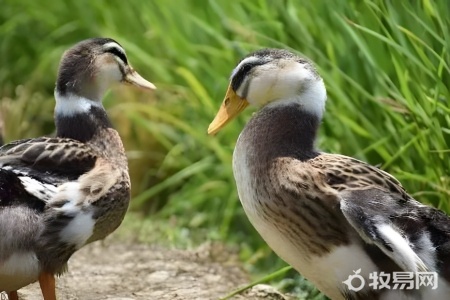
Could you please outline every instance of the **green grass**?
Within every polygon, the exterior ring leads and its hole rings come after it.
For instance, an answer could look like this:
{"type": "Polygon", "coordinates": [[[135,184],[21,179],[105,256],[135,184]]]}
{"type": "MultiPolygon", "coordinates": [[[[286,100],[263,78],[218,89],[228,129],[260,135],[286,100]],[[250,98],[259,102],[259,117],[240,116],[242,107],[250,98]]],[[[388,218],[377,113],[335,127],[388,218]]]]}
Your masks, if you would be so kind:
{"type": "Polygon", "coordinates": [[[82,0],[69,2],[4,0],[0,12],[0,98],[5,121],[5,139],[10,140],[52,132],[52,94],[57,66],[63,50],[78,41],[93,36],[109,36],[119,41],[127,50],[130,61],[139,72],[158,86],[158,91],[153,95],[118,88],[106,98],[105,104],[124,140],[129,155],[134,193],[133,209],[152,219],[170,220],[180,229],[178,238],[188,238],[220,240],[239,245],[243,258],[254,272],[266,274],[284,265],[267,248],[246,219],[238,200],[231,169],[231,155],[238,134],[251,114],[250,109],[215,137],[206,136],[206,129],[220,104],[228,83],[228,76],[238,60],[250,51],[264,47],[278,47],[290,49],[307,57],[315,62],[326,83],[329,97],[318,146],[325,151],[349,155],[378,165],[398,178],[415,198],[450,212],[450,107],[450,2],[445,0],[399,1],[368,0],[364,1],[297,1],[293,0],[275,1],[195,1],[94,1],[82,0]]]}

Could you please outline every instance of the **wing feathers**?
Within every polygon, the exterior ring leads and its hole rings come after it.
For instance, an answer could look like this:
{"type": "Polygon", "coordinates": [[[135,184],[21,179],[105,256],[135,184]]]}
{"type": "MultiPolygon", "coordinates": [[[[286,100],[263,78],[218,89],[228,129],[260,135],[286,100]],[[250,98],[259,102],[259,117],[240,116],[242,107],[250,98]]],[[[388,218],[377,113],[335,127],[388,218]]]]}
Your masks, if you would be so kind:
{"type": "Polygon", "coordinates": [[[38,206],[46,205],[53,200],[58,193],[58,186],[76,180],[93,168],[97,160],[97,153],[88,145],[75,140],[67,139],[42,137],[40,138],[23,140],[14,142],[6,145],[0,148],[0,183],[6,187],[0,194],[1,197],[0,202],[1,206],[15,205],[20,203],[30,205],[33,203],[40,203],[38,206]],[[26,204],[27,201],[31,203],[26,204]]]}
{"type": "Polygon", "coordinates": [[[449,244],[450,232],[450,217],[440,215],[439,222],[434,221],[433,212],[435,210],[420,203],[413,199],[393,176],[375,167],[361,161],[346,156],[330,154],[322,154],[310,161],[313,171],[319,171],[321,178],[335,191],[340,203],[340,207],[343,214],[362,239],[369,245],[374,245],[401,268],[405,271],[418,272],[433,271],[440,267],[438,263],[442,258],[444,251],[441,246],[449,244]]]}
{"type": "MultiPolygon", "coordinates": [[[[8,144],[0,148],[0,167],[9,166],[23,174],[37,172],[45,172],[46,175],[41,177],[46,177],[50,175],[49,173],[58,173],[72,179],[77,177],[93,168],[98,157],[93,149],[83,143],[71,139],[51,138],[38,138],[19,141],[11,144],[8,144]]],[[[39,176],[36,174],[31,177],[39,176]]]]}
{"type": "Polygon", "coordinates": [[[387,218],[381,214],[373,214],[373,210],[361,207],[351,201],[344,199],[341,203],[341,209],[345,217],[366,243],[376,245],[384,253],[389,257],[401,268],[405,271],[416,272],[426,272],[428,268],[414,251],[406,235],[387,218]]]}

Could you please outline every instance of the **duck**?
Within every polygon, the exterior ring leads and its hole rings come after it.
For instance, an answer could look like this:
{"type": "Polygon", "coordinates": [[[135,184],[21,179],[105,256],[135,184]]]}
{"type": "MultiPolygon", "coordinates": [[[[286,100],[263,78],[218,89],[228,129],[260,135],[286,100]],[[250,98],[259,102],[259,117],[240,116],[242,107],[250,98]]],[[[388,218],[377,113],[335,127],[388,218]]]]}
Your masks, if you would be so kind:
{"type": "Polygon", "coordinates": [[[87,244],[105,238],[120,225],[128,208],[130,197],[130,181],[127,158],[120,136],[114,128],[102,104],[102,98],[114,83],[123,83],[147,90],[152,90],[156,87],[136,72],[129,63],[124,48],[112,38],[91,38],[79,42],[65,52],[61,58],[54,93],[56,103],[54,113],[56,132],[55,136],[19,140],[3,145],[0,149],[0,291],[6,292],[10,300],[18,300],[17,290],[34,282],[39,282],[44,300],[56,300],[55,278],[66,271],[69,258],[78,250],[87,244]]]}
{"type": "Polygon", "coordinates": [[[450,218],[444,212],[416,201],[393,176],[377,167],[348,156],[326,153],[317,149],[315,145],[318,130],[324,114],[327,95],[325,84],[312,62],[288,50],[265,48],[251,53],[242,59],[231,73],[230,82],[223,101],[215,117],[208,127],[208,133],[213,136],[249,105],[254,106],[257,110],[240,133],[234,149],[232,167],[240,201],[250,222],[259,234],[273,251],[331,299],[447,299],[450,294],[450,218]]]}

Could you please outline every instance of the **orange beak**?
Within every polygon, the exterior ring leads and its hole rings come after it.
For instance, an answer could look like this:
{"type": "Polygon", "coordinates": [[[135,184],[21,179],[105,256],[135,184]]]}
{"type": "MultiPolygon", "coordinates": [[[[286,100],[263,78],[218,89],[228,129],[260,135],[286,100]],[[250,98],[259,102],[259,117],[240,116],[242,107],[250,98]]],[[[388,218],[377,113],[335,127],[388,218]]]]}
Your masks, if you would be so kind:
{"type": "Polygon", "coordinates": [[[230,85],[229,85],[226,93],[225,98],[219,110],[214,119],[211,123],[208,128],[208,134],[213,135],[217,133],[221,129],[230,121],[246,108],[250,104],[247,100],[237,95],[230,85]]]}

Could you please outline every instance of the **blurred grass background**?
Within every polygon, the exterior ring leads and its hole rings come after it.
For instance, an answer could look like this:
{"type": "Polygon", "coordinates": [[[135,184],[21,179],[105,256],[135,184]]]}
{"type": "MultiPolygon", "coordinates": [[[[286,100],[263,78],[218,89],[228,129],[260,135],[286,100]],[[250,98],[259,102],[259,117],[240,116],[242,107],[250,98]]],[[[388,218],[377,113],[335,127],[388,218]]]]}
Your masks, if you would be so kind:
{"type": "MultiPolygon", "coordinates": [[[[267,274],[285,265],[274,256],[248,222],[238,200],[231,168],[231,158],[234,145],[240,131],[251,114],[249,110],[215,137],[207,136],[206,130],[220,104],[228,83],[228,76],[238,60],[250,51],[264,47],[278,47],[290,49],[309,58],[315,62],[326,83],[329,97],[318,144],[322,150],[352,156],[380,166],[398,178],[416,199],[450,212],[450,147],[450,0],[399,1],[364,0],[358,1],[235,0],[199,1],[194,0],[116,1],[96,0],[54,1],[0,0],[0,110],[4,123],[4,141],[53,133],[53,91],[58,62],[63,51],[80,40],[96,36],[112,37],[123,45],[133,66],[145,77],[159,86],[155,94],[149,94],[118,87],[107,96],[104,103],[123,139],[129,156],[133,189],[132,211],[142,217],[139,228],[145,234],[171,246],[190,247],[205,241],[222,241],[236,246],[242,259],[254,274],[267,274]]],[[[299,297],[322,297],[308,287],[299,297]]],[[[295,286],[306,287],[304,280],[297,276],[295,286]]],[[[293,287],[290,280],[279,284],[293,287]]]]}

